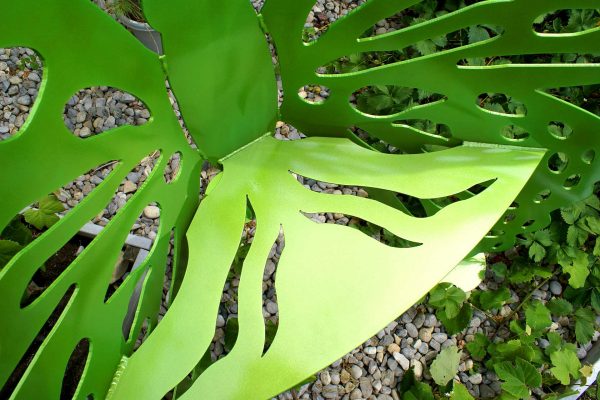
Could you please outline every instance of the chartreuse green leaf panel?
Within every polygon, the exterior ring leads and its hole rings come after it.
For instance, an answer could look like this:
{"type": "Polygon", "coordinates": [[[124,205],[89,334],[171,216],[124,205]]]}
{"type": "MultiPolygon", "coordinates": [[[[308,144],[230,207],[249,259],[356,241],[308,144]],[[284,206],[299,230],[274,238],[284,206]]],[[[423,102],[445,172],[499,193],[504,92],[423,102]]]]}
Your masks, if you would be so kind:
{"type": "Polygon", "coordinates": [[[538,230],[549,224],[551,211],[588,197],[600,176],[597,160],[590,162],[589,154],[594,154],[600,146],[600,117],[548,94],[544,90],[553,88],[600,84],[600,64],[567,63],[555,64],[533,61],[516,64],[495,65],[494,60],[500,57],[535,55],[573,54],[598,54],[600,50],[600,27],[593,27],[582,32],[561,34],[537,33],[533,23],[545,14],[565,9],[598,9],[598,0],[487,0],[407,26],[389,34],[365,35],[377,22],[416,5],[422,4],[422,0],[369,0],[336,21],[317,39],[306,43],[302,39],[307,16],[315,2],[311,0],[267,0],[262,11],[265,23],[277,49],[285,97],[281,109],[282,118],[306,134],[320,136],[350,136],[357,140],[349,129],[357,127],[403,151],[411,153],[420,152],[425,145],[453,146],[463,141],[550,149],[533,177],[518,197],[514,206],[494,228],[498,235],[484,239],[483,248],[499,250],[513,246],[517,234],[538,230]],[[379,52],[395,52],[459,31],[482,26],[494,30],[497,36],[468,45],[451,46],[446,50],[420,57],[402,60],[353,72],[325,73],[320,68],[343,57],[358,58],[379,52]],[[407,108],[390,115],[373,115],[362,112],[350,102],[351,95],[362,88],[376,85],[409,88],[442,95],[440,100],[407,108]],[[488,110],[481,106],[480,95],[499,92],[520,101],[524,106],[515,114],[488,110]],[[447,138],[416,129],[403,122],[409,120],[425,120],[448,126],[453,137],[447,138]],[[320,85],[328,88],[329,97],[319,103],[306,102],[297,92],[306,85],[320,85]],[[503,132],[514,127],[528,134],[512,138],[506,137],[503,132]],[[552,165],[559,154],[569,162],[559,171],[552,165]],[[464,61],[474,59],[489,60],[480,67],[464,61]],[[565,125],[571,136],[557,133],[565,125]]]}
{"type": "Polygon", "coordinates": [[[162,64],[156,55],[146,49],[128,32],[88,0],[54,0],[39,2],[28,8],[17,2],[0,1],[0,9],[4,20],[0,40],[0,47],[26,46],[37,51],[43,59],[44,71],[39,96],[26,123],[17,135],[0,143],[0,231],[22,210],[90,170],[110,161],[117,161],[112,173],[76,207],[13,257],[0,272],[0,387],[3,387],[24,355],[32,356],[11,398],[16,399],[59,398],[63,376],[69,358],[78,342],[88,338],[91,349],[76,398],[103,398],[122,355],[130,354],[144,320],[148,318],[151,328],[155,325],[162,294],[162,288],[171,231],[175,230],[176,258],[187,224],[197,204],[200,157],[187,143],[169,102],[162,64]],[[112,86],[131,93],[143,100],[153,115],[146,125],[120,127],[86,139],[75,137],[63,123],[63,110],[70,97],[79,90],[90,86],[112,86]],[[22,307],[21,300],[34,273],[87,223],[107,207],[123,179],[142,159],[155,151],[161,154],[151,175],[99,235],[52,284],[31,304],[22,307]],[[105,303],[105,297],[116,261],[129,231],[144,207],[155,201],[161,209],[161,223],[156,240],[148,258],[105,303]],[[71,287],[75,288],[59,318],[34,354],[28,354],[28,348],[35,348],[38,333],[71,287]],[[122,325],[132,293],[138,282],[142,282],[142,294],[128,342],[124,338],[122,325]],[[168,185],[162,176],[170,156],[176,152],[181,152],[182,161],[178,177],[168,185]]]}
{"type": "Polygon", "coordinates": [[[415,155],[390,155],[367,150],[346,139],[316,138],[287,142],[265,136],[222,161],[224,172],[211,186],[187,233],[190,251],[187,272],[177,297],[162,322],[139,350],[130,358],[125,359],[108,396],[110,400],[138,398],[158,399],[183,380],[199,361],[211,343],[223,286],[238,247],[248,201],[256,214],[257,231],[242,269],[239,291],[239,335],[230,354],[207,369],[180,398],[185,399],[266,399],[288,389],[349,351],[373,335],[423,296],[464,258],[494,223],[526,183],[544,155],[543,151],[521,150],[482,146],[464,146],[432,153],[415,155]],[[419,219],[372,199],[355,196],[317,193],[302,186],[292,174],[332,183],[376,188],[426,199],[452,195],[480,183],[494,181],[487,189],[472,198],[451,204],[433,216],[419,219]],[[285,247],[277,268],[275,283],[278,300],[280,323],[274,340],[264,356],[265,327],[262,312],[262,279],[266,261],[281,228],[285,237],[285,247]],[[416,245],[405,248],[388,246],[351,227],[316,223],[302,213],[341,213],[367,220],[416,245]],[[368,296],[362,296],[365,287],[371,289],[368,296]]]}

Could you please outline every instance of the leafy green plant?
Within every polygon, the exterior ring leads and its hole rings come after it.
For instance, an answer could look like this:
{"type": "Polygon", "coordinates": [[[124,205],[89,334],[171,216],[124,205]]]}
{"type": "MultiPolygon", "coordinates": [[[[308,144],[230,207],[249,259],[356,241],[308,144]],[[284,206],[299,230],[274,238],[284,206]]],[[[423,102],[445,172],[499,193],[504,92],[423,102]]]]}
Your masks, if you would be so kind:
{"type": "Polygon", "coordinates": [[[37,202],[34,207],[26,210],[23,214],[25,221],[39,230],[53,226],[59,219],[57,213],[64,211],[64,205],[53,195],[48,195],[37,202]]]}

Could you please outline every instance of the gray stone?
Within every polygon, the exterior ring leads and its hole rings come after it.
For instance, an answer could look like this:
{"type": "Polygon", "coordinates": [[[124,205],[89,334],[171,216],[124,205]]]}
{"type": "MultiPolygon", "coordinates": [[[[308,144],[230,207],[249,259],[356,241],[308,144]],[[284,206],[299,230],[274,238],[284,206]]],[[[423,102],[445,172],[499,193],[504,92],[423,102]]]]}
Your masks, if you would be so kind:
{"type": "Polygon", "coordinates": [[[479,373],[475,373],[477,374],[471,375],[468,379],[468,381],[474,385],[478,385],[482,383],[483,379],[481,374],[479,373]]]}
{"type": "Polygon", "coordinates": [[[405,327],[407,331],[409,336],[413,338],[417,338],[418,336],[418,331],[415,325],[409,322],[409,323],[406,324],[405,327]]]}
{"type": "Polygon", "coordinates": [[[156,206],[148,206],[144,208],[143,213],[144,216],[151,219],[156,219],[160,217],[160,208],[156,206]]]}
{"type": "Polygon", "coordinates": [[[393,354],[393,356],[396,362],[398,362],[398,363],[403,370],[407,371],[410,365],[410,362],[406,356],[400,353],[397,352],[393,354]]]}
{"type": "Polygon", "coordinates": [[[479,386],[480,392],[480,397],[483,398],[492,398],[496,397],[496,392],[490,387],[487,385],[483,384],[479,386]]]}
{"type": "Polygon", "coordinates": [[[430,328],[424,327],[419,330],[419,334],[418,336],[421,341],[428,343],[431,341],[432,337],[433,328],[430,328]]]}
{"type": "Polygon", "coordinates": [[[562,291],[562,287],[560,283],[557,281],[551,281],[549,287],[550,291],[553,295],[557,296],[561,295],[562,291]]]}
{"type": "Polygon", "coordinates": [[[128,194],[136,191],[137,189],[137,185],[134,183],[128,180],[126,180],[123,185],[123,192],[126,194],[128,194]]]}
{"type": "Polygon", "coordinates": [[[352,377],[355,379],[359,379],[361,377],[363,373],[362,369],[358,366],[357,365],[353,365],[350,372],[352,377]]]}
{"type": "Polygon", "coordinates": [[[328,371],[327,370],[320,372],[319,378],[323,385],[327,386],[327,385],[331,384],[332,379],[328,371]]]}
{"type": "Polygon", "coordinates": [[[17,103],[22,105],[27,106],[31,105],[32,101],[30,96],[28,95],[24,95],[17,98],[17,103]]]}
{"type": "Polygon", "coordinates": [[[433,333],[431,338],[441,344],[445,342],[446,341],[448,337],[446,333],[441,332],[439,333],[433,333]]]}
{"type": "Polygon", "coordinates": [[[128,93],[124,93],[122,97],[121,98],[121,102],[128,104],[133,102],[137,99],[135,97],[128,93]]]}

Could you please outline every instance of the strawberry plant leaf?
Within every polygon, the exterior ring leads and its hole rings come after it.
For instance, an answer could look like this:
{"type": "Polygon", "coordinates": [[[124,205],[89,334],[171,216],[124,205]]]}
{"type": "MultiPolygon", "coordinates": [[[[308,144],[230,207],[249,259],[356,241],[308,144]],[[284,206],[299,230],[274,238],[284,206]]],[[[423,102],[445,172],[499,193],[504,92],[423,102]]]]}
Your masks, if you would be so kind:
{"type": "Polygon", "coordinates": [[[445,283],[439,285],[430,292],[429,303],[431,305],[444,313],[446,319],[451,319],[456,317],[460,312],[462,304],[466,301],[467,297],[466,293],[458,287],[445,283]]]}
{"type": "Polygon", "coordinates": [[[0,269],[1,269],[23,248],[19,243],[9,240],[0,240],[0,269]]]}
{"type": "Polygon", "coordinates": [[[23,246],[25,246],[33,240],[33,236],[31,230],[24,225],[21,221],[20,217],[15,217],[9,224],[2,232],[0,235],[3,239],[10,240],[18,243],[23,246]]]}
{"type": "Polygon", "coordinates": [[[490,342],[487,336],[481,333],[477,333],[474,338],[474,340],[466,344],[467,349],[471,355],[475,360],[480,361],[486,356],[487,352],[487,348],[490,342]]]}
{"type": "Polygon", "coordinates": [[[571,381],[571,377],[578,379],[580,374],[579,371],[581,364],[575,352],[569,349],[561,349],[551,354],[550,357],[553,366],[550,370],[555,377],[564,385],[568,385],[571,381]]]}
{"type": "Polygon", "coordinates": [[[443,386],[450,382],[458,372],[462,352],[460,352],[456,346],[449,346],[442,350],[433,361],[430,367],[431,376],[438,385],[443,386]]]}
{"type": "Polygon", "coordinates": [[[468,327],[473,315],[473,310],[471,305],[467,303],[463,305],[459,312],[457,316],[453,318],[448,318],[445,312],[436,312],[436,315],[446,329],[449,334],[455,334],[459,332],[468,327]]]}
{"type": "Polygon", "coordinates": [[[478,300],[480,305],[483,310],[487,310],[498,309],[504,305],[507,301],[511,299],[511,295],[510,291],[507,287],[503,287],[495,291],[484,291],[479,293],[478,300]]]}
{"type": "Polygon", "coordinates": [[[564,272],[570,274],[569,281],[569,285],[575,288],[580,288],[584,286],[587,278],[589,274],[589,267],[590,263],[588,254],[582,251],[578,251],[575,257],[566,262],[561,263],[564,272]]]}
{"type": "Polygon", "coordinates": [[[64,210],[64,205],[53,195],[48,195],[38,201],[37,208],[31,208],[25,211],[23,215],[27,223],[31,224],[39,230],[50,227],[56,223],[60,218],[55,214],[64,210]]]}
{"type": "Polygon", "coordinates": [[[472,396],[468,390],[463,384],[455,382],[453,386],[453,390],[450,395],[450,400],[474,400],[473,396],[472,396]]]}
{"type": "Polygon", "coordinates": [[[527,325],[536,331],[542,330],[550,326],[552,322],[550,312],[542,302],[538,301],[533,301],[527,308],[525,312],[526,320],[527,325]]]}
{"type": "Polygon", "coordinates": [[[517,358],[514,364],[510,362],[506,362],[498,363],[494,368],[497,375],[502,381],[501,388],[514,397],[521,399],[527,398],[530,394],[530,389],[540,387],[542,382],[542,377],[539,371],[530,363],[524,360],[517,358]]]}
{"type": "Polygon", "coordinates": [[[551,300],[546,304],[552,315],[561,316],[565,316],[569,315],[573,312],[573,308],[572,304],[568,301],[564,299],[560,298],[555,298],[551,300]]]}
{"type": "Polygon", "coordinates": [[[595,314],[591,309],[587,308],[580,308],[575,311],[575,327],[576,339],[578,343],[583,344],[588,343],[592,338],[594,334],[595,330],[595,314]]]}

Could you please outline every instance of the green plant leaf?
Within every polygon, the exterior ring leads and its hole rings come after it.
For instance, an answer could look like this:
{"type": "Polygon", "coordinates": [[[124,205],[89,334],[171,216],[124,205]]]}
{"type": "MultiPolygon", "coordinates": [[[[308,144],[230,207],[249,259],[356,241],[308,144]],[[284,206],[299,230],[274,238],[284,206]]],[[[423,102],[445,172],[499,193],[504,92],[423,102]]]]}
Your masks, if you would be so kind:
{"type": "Polygon", "coordinates": [[[481,333],[477,333],[474,338],[474,340],[466,344],[467,349],[471,355],[475,360],[479,361],[483,360],[487,353],[487,348],[490,342],[486,335],[481,333]]]}
{"type": "Polygon", "coordinates": [[[473,396],[472,396],[468,390],[463,384],[455,382],[453,386],[453,390],[451,394],[450,395],[450,400],[474,400],[473,396]]]}
{"type": "Polygon", "coordinates": [[[583,344],[588,343],[592,338],[594,334],[595,330],[595,314],[591,309],[587,308],[580,308],[575,311],[575,327],[576,339],[578,343],[583,344]]]}
{"type": "Polygon", "coordinates": [[[589,274],[589,267],[590,263],[588,254],[582,251],[578,251],[575,257],[570,260],[566,263],[561,263],[564,272],[570,274],[569,280],[569,284],[574,288],[580,288],[584,286],[587,278],[589,274]]]}
{"type": "Polygon", "coordinates": [[[460,352],[456,346],[449,346],[442,350],[435,358],[430,367],[431,376],[438,385],[443,386],[452,380],[454,376],[458,373],[458,369],[462,352],[460,352]]]}
{"type": "Polygon", "coordinates": [[[467,297],[466,293],[458,287],[445,283],[439,285],[430,292],[429,304],[442,311],[445,315],[446,319],[451,319],[456,317],[460,312],[462,304],[466,301],[467,297]]]}
{"type": "Polygon", "coordinates": [[[10,222],[8,226],[4,229],[0,235],[3,239],[10,240],[18,243],[23,246],[25,246],[30,243],[33,239],[32,233],[21,221],[20,217],[16,217],[10,222]]]}
{"type": "Polygon", "coordinates": [[[436,315],[446,329],[449,334],[455,334],[463,330],[468,327],[471,320],[473,316],[473,310],[470,304],[466,303],[460,310],[457,316],[453,318],[448,318],[444,312],[436,312],[436,315]]]}
{"type": "Polygon", "coordinates": [[[9,240],[0,240],[0,269],[1,269],[23,248],[19,243],[9,240]]]}
{"type": "Polygon", "coordinates": [[[490,38],[489,32],[484,28],[481,26],[472,26],[468,28],[468,33],[469,43],[471,44],[486,40],[490,38]]]}
{"type": "Polygon", "coordinates": [[[505,277],[507,273],[507,269],[508,269],[505,263],[499,262],[501,263],[496,263],[491,266],[491,268],[495,275],[499,277],[499,278],[503,278],[505,277]]]}
{"type": "Polygon", "coordinates": [[[487,310],[498,309],[504,305],[507,301],[511,299],[511,295],[510,291],[507,287],[503,287],[496,291],[483,291],[479,296],[479,302],[483,310],[487,310]]]}
{"type": "Polygon", "coordinates": [[[561,349],[551,354],[550,357],[553,366],[550,370],[555,377],[564,385],[568,385],[571,381],[571,377],[578,379],[580,374],[579,371],[581,364],[575,352],[568,349],[561,349]]]}
{"type": "Polygon", "coordinates": [[[499,378],[503,381],[501,385],[503,390],[515,397],[521,399],[527,398],[530,394],[530,389],[540,387],[542,383],[542,377],[539,371],[530,363],[524,360],[517,358],[515,363],[507,362],[503,362],[495,365],[494,369],[499,378]]]}
{"type": "Polygon", "coordinates": [[[53,195],[49,195],[37,201],[37,209],[31,208],[25,211],[23,215],[27,223],[31,224],[39,230],[50,227],[56,223],[60,218],[55,214],[64,210],[64,205],[53,195]]]}
{"type": "Polygon", "coordinates": [[[527,308],[525,312],[527,325],[531,327],[535,331],[542,330],[550,326],[552,322],[550,312],[542,302],[538,301],[533,301],[527,308]]]}
{"type": "Polygon", "coordinates": [[[230,352],[233,348],[237,340],[239,331],[239,325],[238,318],[229,318],[226,323],[224,341],[224,347],[226,351],[230,352]]]}
{"type": "Polygon", "coordinates": [[[551,300],[546,304],[547,307],[553,315],[561,316],[565,316],[569,315],[573,312],[573,308],[572,304],[568,301],[564,299],[560,298],[555,298],[551,300]]]}
{"type": "Polygon", "coordinates": [[[412,387],[407,391],[403,393],[402,398],[408,400],[435,400],[432,390],[430,386],[425,383],[420,382],[416,381],[412,387]]]}

